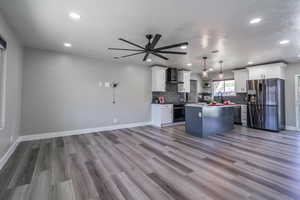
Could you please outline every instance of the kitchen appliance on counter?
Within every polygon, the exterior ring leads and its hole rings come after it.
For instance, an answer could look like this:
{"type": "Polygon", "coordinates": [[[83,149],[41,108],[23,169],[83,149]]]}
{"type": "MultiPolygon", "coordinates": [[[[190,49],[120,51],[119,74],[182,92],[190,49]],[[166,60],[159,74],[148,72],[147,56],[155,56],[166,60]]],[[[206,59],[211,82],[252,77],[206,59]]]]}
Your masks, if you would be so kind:
{"type": "Polygon", "coordinates": [[[185,120],[185,104],[174,104],[173,107],[173,122],[184,122],[185,120]]]}
{"type": "Polygon", "coordinates": [[[208,102],[212,101],[212,94],[210,93],[199,93],[198,98],[198,102],[204,102],[208,103],[208,102]]]}
{"type": "Polygon", "coordinates": [[[263,80],[251,80],[247,81],[248,97],[248,106],[247,117],[248,127],[253,128],[268,130],[277,132],[285,128],[285,111],[284,88],[284,80],[280,79],[265,79],[263,80]]]}

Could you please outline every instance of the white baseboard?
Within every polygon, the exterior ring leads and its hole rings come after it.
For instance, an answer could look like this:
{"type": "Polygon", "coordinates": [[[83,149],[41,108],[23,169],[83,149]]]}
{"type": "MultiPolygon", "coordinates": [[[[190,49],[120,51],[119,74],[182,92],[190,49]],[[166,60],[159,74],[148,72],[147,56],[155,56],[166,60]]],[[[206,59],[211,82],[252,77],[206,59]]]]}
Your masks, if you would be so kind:
{"type": "Polygon", "coordinates": [[[30,141],[43,139],[47,139],[59,137],[75,135],[79,135],[84,134],[96,132],[114,130],[119,129],[130,128],[149,125],[152,123],[148,122],[138,122],[136,123],[122,124],[109,126],[93,128],[76,130],[69,131],[53,132],[37,134],[33,134],[19,137],[20,141],[30,141]]]}
{"type": "Polygon", "coordinates": [[[297,127],[291,126],[286,126],[286,130],[297,131],[297,127]]]}
{"type": "Polygon", "coordinates": [[[96,132],[114,130],[128,128],[151,125],[151,123],[149,122],[138,122],[136,123],[122,124],[110,126],[101,127],[85,129],[69,131],[55,132],[28,135],[24,136],[19,136],[17,139],[10,147],[0,160],[0,170],[1,170],[9,159],[16,149],[19,143],[23,142],[24,141],[30,141],[43,139],[47,139],[59,137],[67,136],[84,134],[96,132]]]}
{"type": "Polygon", "coordinates": [[[2,169],[11,156],[15,151],[17,147],[20,142],[20,141],[18,138],[9,148],[6,152],[2,157],[0,160],[0,170],[2,169]]]}

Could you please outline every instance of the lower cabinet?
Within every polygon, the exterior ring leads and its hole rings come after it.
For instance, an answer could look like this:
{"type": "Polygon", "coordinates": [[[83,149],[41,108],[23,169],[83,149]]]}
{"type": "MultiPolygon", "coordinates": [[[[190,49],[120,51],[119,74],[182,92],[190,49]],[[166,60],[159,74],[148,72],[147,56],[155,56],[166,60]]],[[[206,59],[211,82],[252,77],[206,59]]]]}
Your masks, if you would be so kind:
{"type": "Polygon", "coordinates": [[[152,104],[151,107],[151,111],[152,125],[159,127],[161,127],[168,124],[173,123],[173,105],[171,104],[152,104]]]}
{"type": "Polygon", "coordinates": [[[248,127],[247,126],[247,105],[241,105],[241,118],[242,126],[248,127]]]}

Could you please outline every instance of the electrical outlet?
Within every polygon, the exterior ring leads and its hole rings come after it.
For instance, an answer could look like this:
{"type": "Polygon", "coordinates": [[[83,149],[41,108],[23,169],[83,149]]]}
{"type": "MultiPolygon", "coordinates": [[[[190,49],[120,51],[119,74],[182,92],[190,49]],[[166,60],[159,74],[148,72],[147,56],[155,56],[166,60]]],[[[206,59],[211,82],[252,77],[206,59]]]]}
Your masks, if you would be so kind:
{"type": "Polygon", "coordinates": [[[118,123],[118,119],[117,118],[113,118],[113,123],[118,123]]]}

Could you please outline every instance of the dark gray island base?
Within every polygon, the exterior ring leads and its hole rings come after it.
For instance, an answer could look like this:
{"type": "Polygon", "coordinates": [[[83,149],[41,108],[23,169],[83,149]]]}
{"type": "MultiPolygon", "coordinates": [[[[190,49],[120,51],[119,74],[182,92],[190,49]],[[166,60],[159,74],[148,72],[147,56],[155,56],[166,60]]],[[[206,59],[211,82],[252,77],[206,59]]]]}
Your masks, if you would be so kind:
{"type": "Polygon", "coordinates": [[[223,133],[230,131],[234,128],[234,111],[233,107],[237,106],[239,105],[227,106],[211,106],[195,104],[187,104],[185,107],[185,117],[186,123],[185,121],[186,132],[191,135],[198,137],[206,137],[215,135],[223,133]]]}

